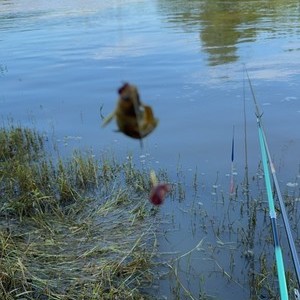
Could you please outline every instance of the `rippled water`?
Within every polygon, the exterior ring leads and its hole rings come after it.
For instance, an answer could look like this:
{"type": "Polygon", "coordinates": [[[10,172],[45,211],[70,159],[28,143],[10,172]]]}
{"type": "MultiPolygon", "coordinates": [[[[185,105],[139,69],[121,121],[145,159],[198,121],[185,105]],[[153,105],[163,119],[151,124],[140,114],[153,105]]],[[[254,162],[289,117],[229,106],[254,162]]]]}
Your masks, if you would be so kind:
{"type": "MultiPolygon", "coordinates": [[[[280,1],[178,1],[174,0],[138,1],[17,1],[8,0],[0,2],[0,114],[5,124],[10,118],[20,124],[33,127],[43,131],[59,145],[61,153],[70,153],[73,148],[93,149],[96,154],[105,151],[112,151],[124,159],[129,152],[134,153],[137,162],[150,168],[167,168],[169,173],[176,178],[178,171],[187,181],[197,173],[199,184],[206,187],[196,201],[201,204],[211,197],[211,188],[215,183],[227,193],[231,160],[231,147],[232,129],[235,125],[235,167],[237,172],[236,181],[242,181],[245,161],[244,152],[244,133],[243,100],[246,99],[249,173],[255,175],[260,159],[255,114],[249,87],[245,80],[244,63],[247,67],[257,98],[264,113],[263,117],[271,151],[278,168],[280,180],[284,189],[288,182],[294,182],[299,172],[300,133],[299,129],[300,111],[300,8],[298,0],[280,1]],[[117,96],[117,89],[125,80],[138,85],[142,100],[153,106],[155,113],[160,120],[157,130],[145,139],[143,150],[138,142],[115,132],[115,124],[101,129],[100,106],[105,115],[113,110],[117,96]]],[[[176,251],[187,251],[202,238],[201,234],[189,238],[184,231],[191,231],[192,225],[188,214],[178,214],[185,206],[176,205],[171,207],[166,204],[162,209],[162,214],[175,214],[177,233],[173,236],[170,248],[176,251]]],[[[231,292],[220,293],[227,288],[220,283],[217,299],[229,299],[231,292]]],[[[237,287],[241,297],[247,297],[248,291],[237,287]]],[[[214,282],[207,284],[208,290],[213,292],[214,282]]],[[[188,191],[186,195],[188,208],[191,196],[188,191]]],[[[162,243],[163,250],[168,251],[168,244],[162,243]]],[[[166,287],[162,285],[161,290],[167,294],[166,287]]],[[[232,294],[238,292],[232,287],[232,294]]]]}

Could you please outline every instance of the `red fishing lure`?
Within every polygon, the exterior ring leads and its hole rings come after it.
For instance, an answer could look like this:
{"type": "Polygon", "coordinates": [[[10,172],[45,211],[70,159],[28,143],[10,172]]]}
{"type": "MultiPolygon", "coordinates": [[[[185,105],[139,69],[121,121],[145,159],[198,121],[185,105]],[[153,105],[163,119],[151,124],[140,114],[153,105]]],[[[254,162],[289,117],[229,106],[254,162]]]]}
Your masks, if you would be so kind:
{"type": "Polygon", "coordinates": [[[150,202],[154,205],[160,205],[163,203],[166,196],[169,191],[170,193],[171,187],[169,184],[161,183],[159,184],[157,184],[152,187],[149,198],[150,202]]]}

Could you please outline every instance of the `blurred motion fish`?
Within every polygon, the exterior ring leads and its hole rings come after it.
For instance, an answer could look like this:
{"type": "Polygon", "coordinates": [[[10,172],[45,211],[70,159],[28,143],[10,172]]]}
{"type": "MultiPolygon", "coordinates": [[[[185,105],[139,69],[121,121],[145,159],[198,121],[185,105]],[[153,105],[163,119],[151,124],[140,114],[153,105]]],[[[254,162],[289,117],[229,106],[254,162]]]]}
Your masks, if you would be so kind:
{"type": "Polygon", "coordinates": [[[110,115],[105,118],[103,122],[102,127],[106,126],[113,118],[116,118],[116,122],[119,130],[129,137],[137,139],[141,139],[145,137],[153,131],[156,127],[158,123],[158,119],[155,118],[151,107],[142,103],[140,99],[138,91],[136,87],[126,82],[123,86],[118,89],[119,97],[116,109],[110,115]]]}
{"type": "Polygon", "coordinates": [[[167,193],[171,191],[171,187],[169,184],[165,183],[158,183],[158,181],[155,172],[152,170],[151,169],[150,176],[150,180],[152,184],[152,188],[150,192],[149,198],[150,202],[154,205],[160,205],[164,202],[165,196],[166,198],[167,193]]]}

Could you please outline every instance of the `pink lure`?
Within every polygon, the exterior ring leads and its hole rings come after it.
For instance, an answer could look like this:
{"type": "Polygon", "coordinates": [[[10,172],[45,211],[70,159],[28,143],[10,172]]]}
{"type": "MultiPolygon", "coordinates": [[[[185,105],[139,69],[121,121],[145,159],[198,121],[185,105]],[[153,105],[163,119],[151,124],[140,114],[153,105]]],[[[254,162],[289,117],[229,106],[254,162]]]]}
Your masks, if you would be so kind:
{"type": "Polygon", "coordinates": [[[169,191],[170,193],[171,187],[169,184],[161,183],[159,184],[157,184],[152,187],[149,198],[150,202],[154,205],[160,205],[163,203],[166,196],[169,191]]]}

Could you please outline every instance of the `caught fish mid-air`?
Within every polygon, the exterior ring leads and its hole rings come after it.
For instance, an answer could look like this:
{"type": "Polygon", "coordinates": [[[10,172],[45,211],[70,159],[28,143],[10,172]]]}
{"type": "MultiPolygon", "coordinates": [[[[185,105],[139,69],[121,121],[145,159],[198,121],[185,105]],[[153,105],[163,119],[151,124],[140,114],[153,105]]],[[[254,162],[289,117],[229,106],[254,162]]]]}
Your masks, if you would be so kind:
{"type": "Polygon", "coordinates": [[[103,126],[107,125],[113,118],[116,118],[117,125],[120,131],[126,135],[133,138],[137,139],[141,139],[145,137],[149,134],[156,128],[158,121],[159,120],[155,118],[151,107],[142,103],[140,99],[138,91],[136,87],[128,83],[126,83],[118,89],[119,97],[116,109],[109,116],[105,118],[103,122],[103,126]]]}

